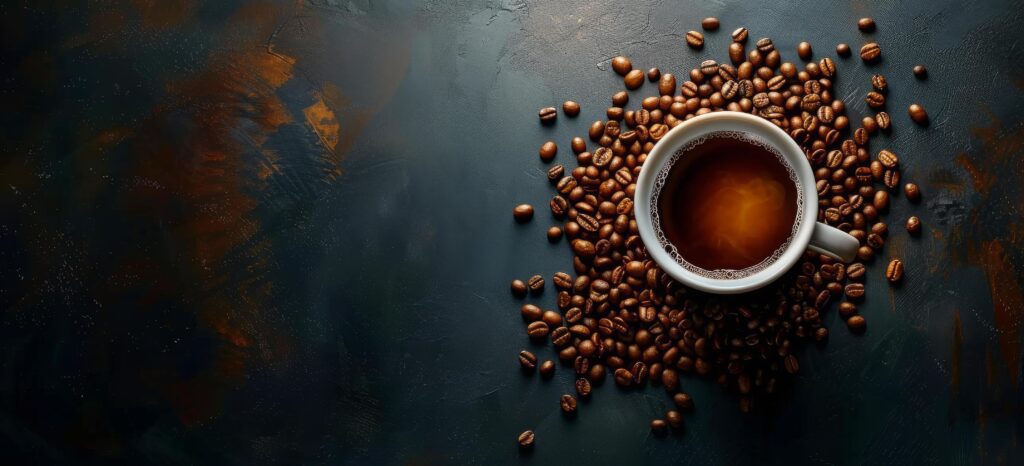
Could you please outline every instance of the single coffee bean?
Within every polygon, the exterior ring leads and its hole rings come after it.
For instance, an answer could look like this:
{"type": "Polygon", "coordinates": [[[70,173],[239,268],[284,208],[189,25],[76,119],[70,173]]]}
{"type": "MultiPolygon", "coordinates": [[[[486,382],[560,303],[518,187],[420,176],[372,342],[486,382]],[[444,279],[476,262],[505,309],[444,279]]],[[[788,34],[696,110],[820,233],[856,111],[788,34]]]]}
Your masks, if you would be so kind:
{"type": "Polygon", "coordinates": [[[860,56],[864,62],[872,62],[876,60],[880,57],[881,53],[881,47],[876,43],[872,42],[864,45],[860,50],[860,56]]]}
{"type": "Polygon", "coordinates": [[[628,93],[625,91],[621,91],[612,95],[611,101],[613,106],[620,107],[624,107],[628,103],[629,97],[628,93]]]}
{"type": "Polygon", "coordinates": [[[566,115],[570,117],[576,117],[580,112],[580,106],[577,102],[573,101],[565,101],[562,106],[563,112],[566,115]]]}
{"type": "Polygon", "coordinates": [[[540,376],[545,379],[551,378],[554,374],[556,367],[555,363],[550,360],[545,360],[541,365],[539,369],[540,376]]]}
{"type": "Polygon", "coordinates": [[[844,318],[848,318],[853,315],[857,314],[857,308],[855,304],[848,302],[842,302],[839,306],[839,311],[840,315],[844,318]]]}
{"type": "Polygon", "coordinates": [[[542,124],[550,124],[554,123],[557,118],[557,110],[553,107],[544,107],[539,110],[538,115],[540,120],[542,124]]]}
{"type": "Polygon", "coordinates": [[[712,31],[717,30],[720,26],[720,22],[718,18],[712,17],[707,17],[702,20],[701,24],[703,28],[708,31],[712,31]]]}
{"type": "Polygon", "coordinates": [[[915,103],[910,105],[908,109],[908,113],[913,121],[921,125],[925,125],[929,122],[929,118],[924,108],[920,105],[915,103]]]}
{"type": "Polygon", "coordinates": [[[519,353],[519,361],[521,366],[523,370],[531,372],[536,368],[537,361],[537,357],[532,353],[528,351],[524,350],[519,353]]]}
{"type": "Polygon", "coordinates": [[[540,275],[534,275],[528,279],[527,284],[531,294],[536,295],[540,294],[544,288],[545,282],[544,278],[540,275]]]}
{"type": "Polygon", "coordinates": [[[686,34],[686,41],[688,45],[692,48],[698,49],[704,46],[704,37],[702,33],[695,31],[690,30],[686,34]]]}
{"type": "Polygon", "coordinates": [[[870,107],[874,108],[878,108],[884,106],[886,99],[884,95],[880,93],[875,91],[867,92],[867,95],[864,100],[870,107]]]}
{"type": "Polygon", "coordinates": [[[863,331],[866,327],[866,320],[861,315],[855,315],[848,318],[847,321],[848,328],[853,332],[858,333],[863,331]]]}
{"type": "Polygon", "coordinates": [[[874,74],[871,79],[871,82],[874,89],[879,92],[885,92],[887,89],[887,82],[884,76],[880,74],[874,74]]]}
{"type": "Polygon", "coordinates": [[[902,262],[899,258],[891,260],[886,269],[886,279],[891,283],[895,283],[901,280],[903,275],[904,267],[902,262]]]}
{"type": "Polygon", "coordinates": [[[542,320],[547,323],[549,327],[558,327],[562,325],[562,317],[559,313],[552,310],[545,310],[542,315],[542,320]]]}
{"type": "Polygon", "coordinates": [[[683,419],[682,415],[679,411],[671,410],[666,413],[666,421],[672,428],[676,429],[681,428],[683,423],[683,419]]]}
{"type": "Polygon", "coordinates": [[[897,166],[899,160],[897,155],[890,151],[885,149],[883,149],[878,153],[877,158],[882,165],[887,168],[893,168],[897,166]]]}
{"type": "Polygon", "coordinates": [[[904,193],[907,199],[912,202],[916,202],[920,200],[920,191],[918,186],[914,183],[907,183],[904,187],[904,193]]]}
{"type": "Polygon", "coordinates": [[[835,76],[836,71],[836,67],[834,61],[829,57],[825,57],[820,60],[819,65],[819,69],[822,75],[827,78],[831,78],[835,76]]]}
{"type": "Polygon", "coordinates": [[[530,338],[535,339],[539,339],[547,337],[549,331],[549,327],[545,322],[541,321],[534,321],[528,325],[527,329],[527,333],[530,338]]]}
{"type": "MultiPolygon", "coordinates": [[[[521,308],[521,314],[524,320],[530,322],[538,320],[541,318],[543,312],[538,306],[531,304],[524,304],[521,308]]],[[[524,290],[523,288],[524,295],[526,290],[525,287],[525,283],[523,283],[524,290]]]]}
{"type": "Polygon", "coordinates": [[[548,177],[549,181],[554,181],[559,179],[564,176],[564,166],[560,164],[552,167],[548,169],[548,177]]]}
{"type": "Polygon", "coordinates": [[[650,426],[653,433],[657,435],[662,435],[666,433],[667,429],[667,424],[665,420],[661,419],[655,419],[650,422],[650,426]]]}
{"type": "Polygon", "coordinates": [[[659,80],[661,73],[659,69],[655,67],[654,68],[650,68],[647,72],[647,77],[650,82],[655,82],[659,80]]]}
{"type": "Polygon", "coordinates": [[[551,342],[557,347],[563,347],[570,343],[572,339],[571,333],[569,329],[563,326],[559,326],[550,332],[551,342]]]}
{"type": "Polygon", "coordinates": [[[906,229],[910,234],[915,236],[919,234],[921,229],[921,226],[919,218],[915,216],[908,217],[906,224],[906,229]]]}
{"type": "Polygon", "coordinates": [[[590,381],[585,378],[578,378],[575,383],[575,387],[578,395],[583,398],[588,398],[592,390],[592,386],[590,381]]]}
{"type": "Polygon", "coordinates": [[[847,297],[853,299],[857,299],[863,297],[865,293],[865,289],[863,284],[859,283],[850,283],[845,286],[844,291],[847,297]]]}
{"type": "Polygon", "coordinates": [[[577,400],[572,395],[568,394],[563,394],[560,399],[560,407],[563,413],[567,415],[572,415],[576,413],[577,407],[577,400]]]}
{"type": "Polygon", "coordinates": [[[804,41],[799,43],[797,47],[797,52],[799,57],[804,60],[809,60],[812,56],[812,48],[810,43],[804,41]]]}
{"type": "Polygon", "coordinates": [[[673,401],[676,406],[681,410],[688,411],[692,410],[694,406],[692,399],[687,393],[680,392],[673,395],[673,401]]]}
{"type": "Polygon", "coordinates": [[[891,121],[889,116],[886,112],[882,111],[875,115],[875,120],[879,128],[883,130],[888,130],[890,127],[891,121]]]}
{"type": "Polygon", "coordinates": [[[525,282],[521,280],[516,279],[511,282],[511,290],[513,294],[518,297],[523,297],[527,294],[528,288],[525,282]]]}
{"type": "Polygon", "coordinates": [[[924,79],[927,78],[927,69],[922,65],[915,65],[913,68],[913,72],[916,77],[920,79],[924,79]]]}
{"type": "Polygon", "coordinates": [[[784,362],[784,366],[786,371],[791,375],[795,375],[799,370],[799,364],[797,359],[794,355],[790,354],[785,357],[784,362]]]}
{"type": "Polygon", "coordinates": [[[614,371],[613,376],[616,384],[622,387],[626,387],[630,386],[633,382],[633,374],[628,370],[624,368],[619,368],[614,371]]]}
{"type": "Polygon", "coordinates": [[[873,19],[869,17],[865,17],[858,20],[858,29],[863,32],[870,32],[875,30],[875,23],[873,19]]]}
{"type": "Polygon", "coordinates": [[[520,447],[524,449],[529,449],[533,447],[535,439],[535,433],[531,430],[527,430],[520,434],[517,439],[520,447]]]}
{"type": "Polygon", "coordinates": [[[845,43],[841,43],[836,46],[836,51],[839,56],[846,57],[850,56],[851,52],[851,49],[849,45],[845,43]]]}
{"type": "Polygon", "coordinates": [[[866,269],[864,265],[860,263],[854,263],[847,267],[846,271],[847,277],[854,280],[858,280],[862,278],[866,274],[866,269]]]}
{"type": "Polygon", "coordinates": [[[621,56],[615,56],[611,61],[611,65],[614,71],[618,74],[622,76],[626,76],[633,68],[631,62],[627,57],[621,56]]]}
{"type": "Polygon", "coordinates": [[[890,189],[896,189],[899,184],[900,176],[900,172],[896,169],[886,169],[883,176],[883,181],[886,186],[890,189]]]}
{"type": "Polygon", "coordinates": [[[593,141],[599,141],[600,137],[604,135],[606,127],[603,121],[598,120],[593,123],[590,128],[588,132],[589,138],[593,141]]]}
{"type": "Polygon", "coordinates": [[[756,42],[756,46],[757,50],[763,54],[767,54],[773,50],[774,50],[774,46],[773,41],[769,38],[765,37],[760,39],[756,42]]]}
{"type": "Polygon", "coordinates": [[[557,153],[557,146],[555,142],[551,141],[547,141],[540,147],[539,151],[539,155],[542,161],[549,162],[553,160],[557,153]]]}
{"type": "Polygon", "coordinates": [[[731,35],[733,41],[737,43],[745,43],[748,38],[748,30],[744,27],[740,27],[733,31],[731,35]]]}
{"type": "Polygon", "coordinates": [[[875,193],[873,201],[873,205],[876,210],[883,210],[888,207],[889,199],[889,194],[885,191],[880,190],[875,193]]]}
{"type": "Polygon", "coordinates": [[[663,73],[660,78],[658,84],[659,93],[663,96],[670,96],[674,95],[676,86],[676,80],[673,74],[669,73],[663,73]]]}
{"type": "Polygon", "coordinates": [[[553,282],[558,289],[562,290],[566,290],[571,289],[573,284],[573,280],[571,276],[564,272],[556,272],[553,276],[553,282]]]}
{"type": "Polygon", "coordinates": [[[624,84],[627,89],[634,90],[638,88],[643,84],[644,78],[644,73],[639,70],[632,70],[627,73],[623,79],[624,84]]]}

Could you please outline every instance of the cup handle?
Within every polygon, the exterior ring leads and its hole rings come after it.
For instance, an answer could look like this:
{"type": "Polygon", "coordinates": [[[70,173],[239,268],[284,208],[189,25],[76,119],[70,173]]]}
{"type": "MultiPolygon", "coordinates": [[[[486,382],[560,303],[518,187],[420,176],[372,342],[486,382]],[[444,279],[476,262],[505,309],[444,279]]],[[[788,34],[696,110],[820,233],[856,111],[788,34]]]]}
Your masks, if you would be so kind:
{"type": "Polygon", "coordinates": [[[843,231],[819,222],[817,222],[814,227],[808,248],[813,251],[842,261],[846,263],[850,262],[855,258],[860,245],[857,239],[843,231]]]}

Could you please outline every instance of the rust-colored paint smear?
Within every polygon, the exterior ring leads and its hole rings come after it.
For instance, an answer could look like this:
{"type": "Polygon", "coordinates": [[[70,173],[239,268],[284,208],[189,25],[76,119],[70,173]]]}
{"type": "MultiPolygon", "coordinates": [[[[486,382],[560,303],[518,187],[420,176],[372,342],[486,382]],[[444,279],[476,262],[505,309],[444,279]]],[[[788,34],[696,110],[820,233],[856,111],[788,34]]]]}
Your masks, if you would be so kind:
{"type": "Polygon", "coordinates": [[[177,26],[186,21],[191,15],[195,6],[193,0],[130,0],[130,4],[140,17],[142,25],[149,28],[160,29],[165,29],[177,26]]]}
{"type": "Polygon", "coordinates": [[[994,324],[998,330],[999,349],[1008,368],[1011,381],[1016,388],[1018,384],[1018,376],[1021,368],[1020,339],[1019,328],[1024,318],[1024,295],[1017,280],[1021,278],[1008,258],[1001,241],[994,240],[981,243],[980,250],[971,253],[980,263],[986,274],[993,301],[994,324]]]}

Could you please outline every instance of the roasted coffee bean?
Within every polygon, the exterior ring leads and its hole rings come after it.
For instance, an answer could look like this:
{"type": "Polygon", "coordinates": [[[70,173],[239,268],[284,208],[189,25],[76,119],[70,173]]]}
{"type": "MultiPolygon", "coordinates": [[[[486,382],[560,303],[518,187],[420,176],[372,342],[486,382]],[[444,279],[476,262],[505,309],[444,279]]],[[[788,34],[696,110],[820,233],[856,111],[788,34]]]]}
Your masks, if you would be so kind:
{"type": "Polygon", "coordinates": [[[884,106],[886,99],[884,95],[874,91],[870,91],[864,99],[868,106],[874,108],[878,108],[884,106]]]}
{"type": "Polygon", "coordinates": [[[790,354],[784,358],[784,365],[785,369],[789,374],[794,375],[799,372],[799,364],[797,359],[794,355],[790,354]]]}
{"type": "Polygon", "coordinates": [[[659,80],[661,73],[659,69],[655,67],[648,70],[646,74],[647,78],[650,82],[656,82],[659,80]]]}
{"type": "Polygon", "coordinates": [[[875,120],[879,127],[883,130],[888,130],[890,127],[890,118],[888,114],[883,111],[875,115],[875,120]]]}
{"type": "Polygon", "coordinates": [[[904,193],[907,199],[912,202],[916,202],[920,200],[920,191],[918,186],[914,183],[908,183],[904,185],[904,193]]]}
{"type": "Polygon", "coordinates": [[[638,89],[643,83],[644,79],[644,73],[639,70],[631,70],[624,76],[623,81],[626,88],[632,90],[638,89]]]}
{"type": "Polygon", "coordinates": [[[642,362],[638,361],[632,367],[631,373],[634,385],[642,385],[646,382],[649,370],[646,365],[642,362]]]}
{"type": "Polygon", "coordinates": [[[908,217],[906,224],[906,229],[910,234],[915,236],[919,234],[921,229],[921,226],[919,218],[915,216],[908,217]]]}
{"type": "Polygon", "coordinates": [[[689,395],[685,393],[680,392],[673,395],[673,401],[676,406],[680,409],[685,411],[689,411],[693,409],[694,405],[692,399],[689,395]]]}
{"type": "Polygon", "coordinates": [[[534,275],[528,279],[527,283],[530,293],[535,295],[539,294],[543,291],[545,282],[544,278],[540,275],[534,275]]]}
{"type": "Polygon", "coordinates": [[[913,68],[913,72],[916,77],[920,79],[925,79],[927,76],[927,69],[922,65],[915,65],[913,68]]]}
{"type": "Polygon", "coordinates": [[[757,50],[763,54],[766,54],[774,50],[774,46],[773,41],[769,38],[765,37],[760,39],[756,42],[756,46],[757,50]]]}
{"type": "MultiPolygon", "coordinates": [[[[561,196],[555,196],[549,203],[549,205],[553,215],[557,217],[561,217],[568,211],[569,207],[568,201],[561,196]]],[[[568,226],[566,232],[568,235],[568,226]]],[[[566,178],[572,179],[570,176],[566,178]]],[[[562,185],[561,181],[559,184],[562,185]]]]}
{"type": "Polygon", "coordinates": [[[528,351],[524,350],[519,353],[519,362],[523,370],[531,372],[536,368],[537,361],[537,357],[532,353],[528,351]]]}
{"type": "Polygon", "coordinates": [[[804,41],[799,43],[797,47],[797,52],[799,57],[804,60],[809,60],[812,56],[812,48],[810,43],[804,41]]]}
{"type": "Polygon", "coordinates": [[[858,333],[863,331],[866,327],[866,320],[861,315],[855,315],[850,317],[846,321],[849,329],[854,332],[858,333]]]}
{"type": "Polygon", "coordinates": [[[557,118],[557,110],[553,107],[544,107],[539,110],[538,115],[540,120],[542,124],[553,124],[557,118]]]}
{"type": "Polygon", "coordinates": [[[717,30],[720,26],[720,22],[718,18],[713,17],[703,18],[701,24],[704,30],[712,31],[717,30]]]}
{"type": "Polygon", "coordinates": [[[577,400],[572,395],[568,394],[563,394],[560,399],[560,407],[562,412],[567,415],[572,415],[576,413],[577,407],[577,400]]]}
{"type": "Polygon", "coordinates": [[[663,96],[669,96],[674,95],[676,86],[676,80],[674,75],[670,73],[664,73],[660,78],[658,84],[659,93],[663,96]]]}
{"type": "Polygon", "coordinates": [[[743,62],[745,57],[745,53],[743,45],[740,43],[734,42],[729,45],[728,49],[728,53],[731,61],[735,66],[743,62]]]}
{"type": "Polygon", "coordinates": [[[572,277],[568,274],[564,272],[556,272],[553,276],[553,282],[556,287],[561,290],[567,290],[572,289],[573,281],[572,277]]]}
{"type": "Polygon", "coordinates": [[[597,141],[604,135],[606,126],[603,122],[599,120],[594,122],[591,126],[588,132],[589,138],[593,141],[597,141]]]}
{"type": "Polygon", "coordinates": [[[686,41],[688,45],[692,48],[698,49],[704,46],[704,37],[702,33],[695,31],[690,30],[686,34],[686,41]]]}
{"type": "Polygon", "coordinates": [[[578,378],[575,383],[576,393],[582,398],[588,398],[592,390],[592,384],[588,379],[584,378],[578,378]]]}
{"type": "Polygon", "coordinates": [[[903,275],[904,267],[902,261],[898,259],[891,260],[886,269],[886,278],[890,283],[894,283],[898,282],[902,279],[903,275]]]}
{"type": "Polygon", "coordinates": [[[875,23],[873,19],[869,17],[865,17],[858,20],[858,29],[863,32],[871,32],[875,30],[875,23]]]}
{"type": "Polygon", "coordinates": [[[683,423],[683,416],[679,411],[671,410],[667,412],[665,417],[666,421],[672,428],[677,429],[682,427],[683,423]]]}
{"type": "Polygon", "coordinates": [[[527,294],[528,290],[527,284],[521,280],[516,279],[511,282],[511,290],[513,294],[518,297],[523,297],[527,294]]]}
{"type": "Polygon", "coordinates": [[[887,89],[887,82],[884,76],[880,74],[874,74],[871,79],[872,86],[876,91],[881,92],[885,92],[887,89]]]}
{"type": "Polygon", "coordinates": [[[554,362],[550,360],[545,360],[541,365],[539,369],[540,376],[545,379],[551,378],[554,374],[556,367],[554,362]]]}
{"type": "Polygon", "coordinates": [[[572,337],[571,333],[569,329],[563,326],[559,326],[550,332],[551,341],[555,346],[560,348],[565,346],[572,341],[572,337]]]}
{"type": "Polygon", "coordinates": [[[547,237],[550,242],[554,243],[561,239],[563,233],[561,228],[556,226],[551,226],[547,231],[547,237]]]}
{"type": "Polygon", "coordinates": [[[855,304],[848,302],[842,302],[839,306],[839,313],[843,318],[847,318],[851,316],[856,314],[857,308],[855,304]]]}
{"type": "Polygon", "coordinates": [[[624,368],[618,368],[613,372],[614,379],[616,384],[622,387],[626,387],[630,386],[633,382],[633,374],[628,370],[624,368]]]}
{"type": "Polygon", "coordinates": [[[633,69],[631,61],[626,57],[622,56],[615,56],[611,61],[611,65],[613,70],[618,74],[622,76],[625,76],[633,69]]]}
{"type": "Polygon", "coordinates": [[[844,57],[848,57],[851,53],[851,49],[849,45],[845,43],[841,43],[836,46],[836,51],[838,55],[844,57]]]}
{"type": "MultiPolygon", "coordinates": [[[[587,357],[583,356],[578,356],[574,362],[574,370],[578,376],[584,376],[589,373],[590,365],[590,361],[587,357]]],[[[589,340],[583,340],[585,341],[580,343],[582,346],[583,343],[592,344],[589,340]]]]}
{"type": "Polygon", "coordinates": [[[628,93],[625,91],[621,91],[614,94],[611,99],[612,105],[618,107],[624,107],[628,103],[629,97],[628,93]]]}
{"type": "Polygon", "coordinates": [[[745,43],[748,38],[748,30],[744,27],[740,27],[733,31],[731,35],[733,41],[737,43],[745,43]]]}
{"type": "Polygon", "coordinates": [[[706,60],[701,63],[700,68],[701,72],[706,76],[712,76],[718,74],[719,68],[718,63],[714,60],[706,60]]]}
{"type": "Polygon", "coordinates": [[[535,433],[531,430],[527,430],[520,434],[517,439],[519,444],[520,448],[527,449],[532,448],[534,444],[535,438],[535,433]]]}
{"type": "Polygon", "coordinates": [[[552,167],[548,169],[548,177],[549,181],[554,181],[559,179],[564,176],[564,166],[560,164],[552,167]]]}
{"type": "Polygon", "coordinates": [[[864,45],[860,50],[860,56],[864,62],[872,62],[876,60],[880,57],[881,53],[881,49],[877,43],[872,42],[864,45]]]}
{"type": "Polygon", "coordinates": [[[830,57],[825,57],[820,60],[819,65],[819,70],[823,76],[827,78],[831,78],[835,76],[836,71],[836,67],[834,62],[830,57]]]}
{"type": "Polygon", "coordinates": [[[862,278],[866,274],[866,269],[864,265],[860,263],[853,263],[847,267],[846,272],[847,277],[853,280],[858,280],[862,278]]]}
{"type": "Polygon", "coordinates": [[[865,293],[864,285],[860,283],[850,283],[845,286],[844,291],[847,297],[853,299],[857,299],[863,297],[865,293]]]}
{"type": "Polygon", "coordinates": [[[530,338],[537,339],[548,337],[547,336],[549,332],[549,327],[545,322],[541,321],[534,321],[528,325],[527,329],[527,333],[530,338]]]}
{"type": "Polygon", "coordinates": [[[667,424],[665,420],[661,419],[655,419],[650,422],[650,426],[653,433],[657,435],[664,435],[667,430],[667,424]]]}
{"type": "Polygon", "coordinates": [[[540,147],[539,151],[539,155],[542,161],[549,162],[553,160],[557,153],[557,146],[555,142],[551,141],[547,141],[540,147]]]}
{"type": "Polygon", "coordinates": [[[577,182],[575,178],[571,176],[564,177],[557,183],[556,188],[562,195],[567,195],[577,187],[577,182]]]}
{"type": "Polygon", "coordinates": [[[900,178],[900,172],[896,169],[888,169],[884,171],[883,179],[884,183],[888,188],[892,189],[896,189],[899,184],[900,178]]]}
{"type": "Polygon", "coordinates": [[[880,235],[873,233],[868,234],[866,241],[867,245],[875,249],[879,249],[884,246],[884,239],[880,235]]]}
{"type": "Polygon", "coordinates": [[[890,151],[883,149],[878,153],[877,158],[882,165],[887,168],[893,168],[897,166],[899,160],[897,155],[890,151]]]}
{"type": "Polygon", "coordinates": [[[584,258],[588,258],[593,257],[596,253],[596,249],[593,243],[589,241],[580,239],[577,239],[572,242],[572,247],[575,254],[579,256],[584,258]]]}
{"type": "Polygon", "coordinates": [[[885,210],[888,206],[889,200],[889,196],[888,192],[879,190],[875,194],[872,204],[876,210],[885,210]]]}
{"type": "MultiPolygon", "coordinates": [[[[529,322],[535,321],[541,319],[543,312],[538,306],[531,304],[524,304],[521,308],[521,314],[523,319],[529,322]]],[[[526,292],[526,286],[523,282],[523,296],[526,292]]]]}
{"type": "Polygon", "coordinates": [[[912,120],[920,125],[926,125],[929,120],[927,113],[924,108],[920,105],[915,103],[910,105],[908,109],[908,113],[912,120]]]}
{"type": "Polygon", "coordinates": [[[562,106],[563,112],[566,115],[570,117],[574,117],[578,115],[580,111],[580,106],[577,102],[573,101],[565,101],[562,106]]]}

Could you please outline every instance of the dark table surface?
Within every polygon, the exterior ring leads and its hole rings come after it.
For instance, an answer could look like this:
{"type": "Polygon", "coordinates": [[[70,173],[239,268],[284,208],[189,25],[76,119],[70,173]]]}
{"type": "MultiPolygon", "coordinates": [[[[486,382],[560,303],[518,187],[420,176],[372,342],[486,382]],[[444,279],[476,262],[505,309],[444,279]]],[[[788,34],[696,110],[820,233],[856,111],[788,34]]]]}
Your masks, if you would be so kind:
{"type": "MultiPolygon", "coordinates": [[[[301,464],[743,464],[1023,464],[1022,331],[1024,324],[1024,65],[1021,1],[950,1],[864,2],[827,6],[822,2],[599,2],[295,0],[271,2],[131,1],[110,2],[4,2],[0,7],[2,42],[0,100],[0,451],[12,463],[301,464]],[[906,283],[894,290],[884,284],[881,261],[873,262],[864,306],[869,331],[860,337],[847,332],[833,309],[824,316],[833,333],[827,345],[803,350],[798,381],[774,406],[745,416],[716,384],[692,376],[682,382],[697,404],[683,435],[656,439],[645,426],[669,406],[661,388],[626,393],[605,384],[572,422],[558,415],[557,396],[571,390],[571,371],[561,368],[550,382],[520,374],[515,356],[522,347],[553,358],[549,347],[529,344],[507,283],[513,278],[571,269],[569,248],[543,239],[551,220],[544,210],[528,225],[513,224],[509,209],[522,201],[544,207],[551,194],[535,151],[549,137],[563,145],[558,160],[568,160],[568,141],[599,117],[622,81],[607,66],[612,55],[627,54],[640,67],[683,73],[707,57],[724,60],[731,30],[741,26],[773,39],[788,60],[801,40],[811,41],[818,57],[833,56],[836,43],[880,42],[884,60],[869,68],[855,58],[839,59],[838,90],[855,122],[869,110],[861,100],[875,71],[888,76],[895,130],[875,142],[899,153],[905,180],[919,182],[925,199],[916,206],[898,197],[887,217],[897,229],[908,215],[919,215],[925,227],[920,239],[894,232],[885,255],[906,260],[906,283]],[[538,126],[536,109],[572,98],[583,105],[581,117],[538,126]],[[723,19],[701,52],[686,48],[683,35],[707,15],[723,19]],[[923,103],[933,119],[927,128],[912,124],[904,111],[911,102],[923,103]],[[514,438],[527,427],[538,433],[534,454],[520,455],[514,438]],[[855,27],[861,16],[874,16],[879,30],[866,36],[855,27]],[[930,78],[916,81],[910,67],[926,64],[930,78]]],[[[553,307],[550,291],[537,302],[553,307]]]]}

